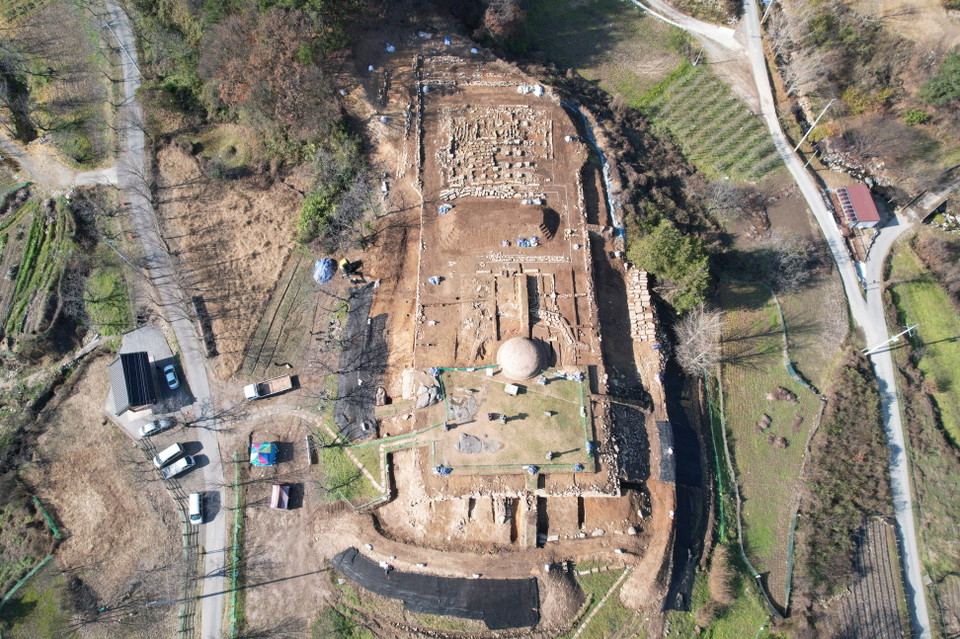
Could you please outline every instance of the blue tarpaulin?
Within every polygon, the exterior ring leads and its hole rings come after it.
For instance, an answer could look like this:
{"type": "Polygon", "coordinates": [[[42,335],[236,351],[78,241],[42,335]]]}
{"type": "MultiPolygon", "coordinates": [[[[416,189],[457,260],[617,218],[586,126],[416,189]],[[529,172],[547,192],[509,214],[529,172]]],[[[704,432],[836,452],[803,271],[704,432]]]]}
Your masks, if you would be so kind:
{"type": "Polygon", "coordinates": [[[314,268],[313,277],[317,283],[322,284],[326,283],[332,279],[336,272],[336,263],[333,259],[327,258],[321,258],[316,261],[314,268]]]}

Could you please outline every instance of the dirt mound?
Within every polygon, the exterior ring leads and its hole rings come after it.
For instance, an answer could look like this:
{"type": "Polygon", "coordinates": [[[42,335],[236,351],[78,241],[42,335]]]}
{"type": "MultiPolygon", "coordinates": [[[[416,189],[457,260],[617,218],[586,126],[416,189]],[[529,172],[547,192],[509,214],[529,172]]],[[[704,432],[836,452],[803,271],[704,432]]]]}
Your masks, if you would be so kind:
{"type": "Polygon", "coordinates": [[[565,626],[570,623],[572,617],[579,611],[585,600],[585,596],[570,572],[554,569],[541,579],[542,588],[541,621],[544,626],[565,626]]]}
{"type": "Polygon", "coordinates": [[[774,391],[767,393],[766,399],[770,401],[782,401],[793,404],[798,404],[799,401],[795,393],[782,387],[776,387],[778,388],[774,391]]]}

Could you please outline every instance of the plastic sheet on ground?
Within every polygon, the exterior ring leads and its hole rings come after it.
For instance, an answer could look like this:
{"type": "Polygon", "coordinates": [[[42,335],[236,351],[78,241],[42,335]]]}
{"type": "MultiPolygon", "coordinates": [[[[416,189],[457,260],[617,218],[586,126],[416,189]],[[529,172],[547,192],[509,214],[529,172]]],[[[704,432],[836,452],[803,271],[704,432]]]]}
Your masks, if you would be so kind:
{"type": "Polygon", "coordinates": [[[450,578],[418,573],[409,573],[393,570],[388,574],[374,562],[359,554],[357,549],[351,547],[335,556],[331,562],[343,574],[365,588],[380,595],[403,600],[405,610],[423,614],[446,615],[483,621],[490,630],[496,630],[534,626],[539,620],[539,598],[536,578],[522,579],[480,579],[450,578]]]}
{"type": "Polygon", "coordinates": [[[329,258],[321,258],[316,260],[313,272],[313,277],[316,282],[320,284],[323,284],[331,280],[336,272],[336,264],[334,260],[329,258]]]}

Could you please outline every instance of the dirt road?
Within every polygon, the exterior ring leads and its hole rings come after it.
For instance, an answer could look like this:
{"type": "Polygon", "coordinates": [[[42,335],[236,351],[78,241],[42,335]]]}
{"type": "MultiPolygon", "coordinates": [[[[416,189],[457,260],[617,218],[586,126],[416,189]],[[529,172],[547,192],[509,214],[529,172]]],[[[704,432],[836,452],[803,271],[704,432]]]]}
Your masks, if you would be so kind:
{"type": "MultiPolygon", "coordinates": [[[[122,51],[120,62],[123,78],[124,105],[119,110],[119,121],[122,132],[117,167],[120,188],[129,204],[133,225],[144,252],[147,275],[156,288],[164,315],[172,327],[180,348],[181,362],[195,401],[193,408],[197,434],[209,463],[202,468],[206,493],[218,491],[223,484],[223,471],[216,431],[217,425],[205,363],[204,353],[187,309],[185,293],[179,289],[171,257],[159,232],[149,186],[146,180],[145,143],[142,110],[135,96],[140,84],[140,72],[136,62],[136,47],[129,19],[115,1],[107,0],[107,27],[113,32],[122,51]]],[[[220,639],[224,604],[224,565],[226,541],[225,511],[221,509],[204,527],[204,572],[202,614],[202,638],[207,639],[220,639]]]]}
{"type": "Polygon", "coordinates": [[[35,143],[25,149],[0,135],[0,157],[11,157],[20,165],[21,177],[55,189],[67,189],[77,186],[101,184],[110,185],[117,185],[117,170],[115,165],[91,171],[77,171],[62,164],[51,147],[35,143]]]}

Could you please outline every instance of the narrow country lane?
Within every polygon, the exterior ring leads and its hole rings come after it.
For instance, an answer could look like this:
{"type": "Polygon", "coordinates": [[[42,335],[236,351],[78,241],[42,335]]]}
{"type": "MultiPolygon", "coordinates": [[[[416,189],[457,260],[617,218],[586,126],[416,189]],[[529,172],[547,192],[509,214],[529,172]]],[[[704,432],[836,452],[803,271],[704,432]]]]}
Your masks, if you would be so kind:
{"type": "MultiPolygon", "coordinates": [[[[119,112],[119,122],[122,131],[117,166],[119,185],[129,206],[134,229],[141,242],[144,253],[147,273],[157,291],[164,315],[171,324],[180,348],[181,362],[195,401],[194,405],[196,433],[208,462],[202,469],[205,491],[218,493],[224,484],[221,457],[217,437],[217,426],[205,363],[205,355],[187,309],[187,300],[174,275],[172,260],[160,235],[155,211],[152,206],[150,189],[146,180],[145,139],[142,110],[136,98],[136,92],[140,84],[140,72],[137,63],[135,42],[130,21],[115,0],[105,0],[108,11],[108,26],[119,43],[123,83],[124,103],[119,112]]],[[[224,569],[226,550],[225,509],[219,509],[215,518],[204,525],[204,552],[202,615],[202,639],[221,639],[225,584],[224,569]]]]}
{"type": "MultiPolygon", "coordinates": [[[[744,0],[743,28],[746,39],[745,49],[737,43],[731,46],[732,30],[696,20],[673,9],[661,0],[647,0],[653,11],[636,0],[630,1],[655,16],[723,47],[733,54],[746,54],[752,70],[760,100],[761,114],[777,149],[818,223],[840,273],[852,318],[864,334],[868,346],[872,347],[886,341],[890,334],[886,325],[880,280],[886,255],[896,239],[911,228],[912,219],[901,215],[882,229],[863,268],[862,278],[844,245],[831,211],[827,207],[820,190],[789,143],[780,126],[764,55],[758,5],[755,0],[744,0]]],[[[923,588],[907,450],[892,357],[887,348],[872,353],[870,357],[878,383],[885,430],[890,451],[889,468],[894,508],[901,549],[902,565],[912,626],[917,637],[927,639],[931,636],[929,616],[923,588]]]]}
{"type": "MultiPolygon", "coordinates": [[[[911,226],[908,220],[899,218],[882,229],[864,271],[878,273],[865,301],[863,294],[863,285],[870,286],[870,280],[861,280],[854,264],[845,248],[832,214],[827,208],[820,190],[788,143],[779,123],[763,51],[759,9],[755,0],[744,0],[747,49],[761,101],[762,116],[786,165],[816,218],[839,269],[853,319],[863,331],[868,347],[882,343],[891,336],[886,324],[879,274],[888,251],[896,239],[911,226]]],[[[900,542],[901,558],[911,622],[915,635],[921,639],[929,639],[931,635],[929,616],[923,586],[914,512],[914,501],[910,478],[909,459],[896,383],[896,372],[890,351],[884,348],[870,355],[880,394],[884,425],[890,451],[889,470],[894,510],[900,542]]]]}

